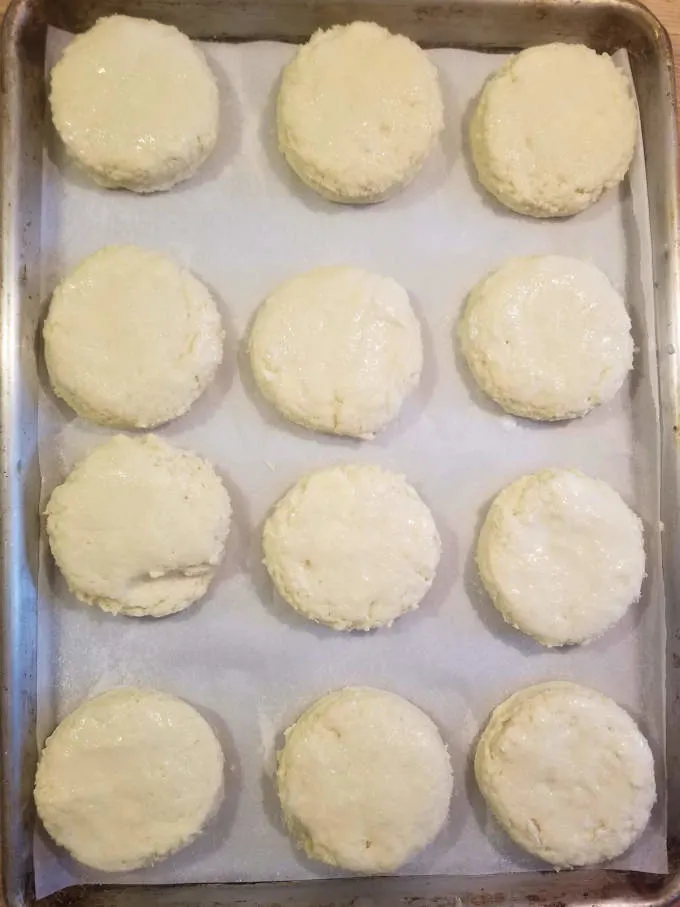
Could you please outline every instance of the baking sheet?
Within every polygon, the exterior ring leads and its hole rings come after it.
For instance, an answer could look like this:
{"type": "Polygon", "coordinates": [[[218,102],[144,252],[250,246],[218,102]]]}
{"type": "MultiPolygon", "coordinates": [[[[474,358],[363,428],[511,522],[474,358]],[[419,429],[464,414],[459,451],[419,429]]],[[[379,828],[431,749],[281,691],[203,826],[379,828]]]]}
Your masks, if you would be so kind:
{"type": "MultiPolygon", "coordinates": [[[[441,145],[411,186],[388,203],[359,209],[328,204],[298,183],[277,153],[273,111],[281,68],[295,52],[289,44],[203,45],[222,92],[222,135],[216,153],[195,179],[165,194],[144,197],[96,189],[64,161],[50,127],[44,170],[43,297],[78,260],[107,244],[133,242],[167,252],[209,284],[221,304],[227,332],[225,363],[214,385],[186,416],[158,432],[168,440],[206,455],[217,465],[232,495],[234,523],[224,564],[208,596],[197,607],[162,621],[116,618],[75,602],[47,556],[40,579],[38,743],[83,699],[117,685],[152,685],[188,699],[208,717],[225,747],[229,769],[227,801],[217,820],[193,846],[154,868],[128,874],[102,875],[77,866],[37,828],[34,855],[37,897],[77,882],[165,883],[304,879],[343,874],[304,859],[281,828],[272,776],[280,733],[320,694],[348,684],[375,684],[408,697],[435,719],[450,748],[456,785],[448,827],[403,874],[477,874],[546,868],[514,847],[489,819],[472,780],[470,757],[474,740],[495,704],[525,684],[553,678],[573,679],[611,695],[638,719],[655,752],[660,799],[641,841],[613,866],[666,872],[664,772],[664,609],[659,550],[658,410],[646,184],[639,150],[627,184],[584,213],[563,223],[522,219],[495,205],[473,182],[462,136],[475,94],[506,56],[444,49],[428,52],[439,69],[445,96],[447,126],[441,145]],[[342,263],[363,266],[394,277],[408,289],[422,324],[426,356],[422,382],[397,421],[372,443],[317,436],[281,421],[257,394],[244,357],[244,340],[257,305],[278,282],[312,266],[342,263]],[[481,590],[472,559],[476,534],[491,498],[508,482],[542,466],[572,466],[609,481],[641,515],[647,528],[648,575],[642,599],[618,626],[590,646],[550,652],[505,625],[481,590]],[[466,291],[507,256],[550,252],[591,258],[627,296],[637,345],[635,374],[614,402],[571,424],[538,425],[505,416],[475,390],[452,339],[466,291]],[[341,635],[304,621],[274,594],[261,561],[259,533],[268,509],[305,471],[351,460],[376,462],[405,474],[433,509],[444,546],[436,583],[419,611],[401,619],[390,629],[367,634],[341,635]]],[[[40,403],[41,459],[45,498],[80,456],[111,433],[85,423],[52,397],[44,380],[40,403]]],[[[46,65],[51,66],[70,36],[49,29],[46,65]]]]}

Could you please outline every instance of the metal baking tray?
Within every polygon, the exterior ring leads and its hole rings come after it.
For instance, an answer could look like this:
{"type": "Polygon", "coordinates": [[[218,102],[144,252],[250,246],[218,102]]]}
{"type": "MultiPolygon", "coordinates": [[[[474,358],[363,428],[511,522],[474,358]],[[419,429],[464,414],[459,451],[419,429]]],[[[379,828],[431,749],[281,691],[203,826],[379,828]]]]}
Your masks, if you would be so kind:
{"type": "Polygon", "coordinates": [[[271,0],[14,0],[4,20],[0,69],[1,136],[0,377],[0,553],[1,791],[0,810],[3,889],[7,907],[22,907],[35,902],[32,874],[33,780],[36,757],[36,583],[38,564],[40,479],[37,460],[37,376],[36,333],[41,310],[40,287],[42,161],[45,96],[44,63],[46,27],[51,25],[75,32],[88,28],[98,17],[120,11],[173,24],[195,39],[303,41],[318,27],[360,18],[376,21],[427,46],[452,46],[489,50],[511,50],[556,40],[578,41],[611,52],[624,47],[629,53],[641,113],[651,220],[662,431],[662,509],[668,637],[667,658],[667,750],[669,785],[669,847],[671,872],[665,877],[607,870],[527,873],[486,877],[386,878],[325,880],[317,882],[154,886],[86,886],[68,889],[43,900],[45,904],[120,907],[176,907],[230,905],[273,907],[446,907],[515,904],[548,907],[631,904],[640,907],[660,907],[680,901],[680,463],[676,435],[680,430],[680,251],[674,81],[670,41],[656,18],[634,0],[271,0]]]}

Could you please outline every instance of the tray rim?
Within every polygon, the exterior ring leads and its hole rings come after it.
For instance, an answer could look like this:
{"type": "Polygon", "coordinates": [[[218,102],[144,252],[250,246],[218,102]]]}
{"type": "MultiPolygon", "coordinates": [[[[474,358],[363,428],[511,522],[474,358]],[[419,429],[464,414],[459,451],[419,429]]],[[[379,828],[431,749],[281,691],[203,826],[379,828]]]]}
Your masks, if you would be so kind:
{"type": "MultiPolygon", "coordinates": [[[[21,302],[30,292],[24,246],[35,241],[36,224],[22,218],[21,193],[27,191],[21,158],[21,129],[28,115],[21,75],[21,42],[39,41],[49,0],[12,0],[2,24],[0,71],[1,138],[0,143],[1,192],[0,229],[3,240],[0,256],[0,611],[0,706],[2,751],[0,755],[0,846],[2,850],[2,890],[8,907],[35,903],[27,872],[31,846],[26,837],[24,758],[35,760],[35,747],[27,752],[18,730],[31,720],[31,702],[15,694],[25,686],[27,646],[35,651],[35,627],[26,629],[20,615],[24,584],[32,578],[24,540],[31,518],[37,525],[38,513],[26,514],[23,485],[33,465],[24,461],[22,444],[27,440],[18,422],[17,397],[24,392],[20,382],[22,360],[34,356],[33,333],[24,337],[21,320],[21,302]]],[[[452,894],[402,895],[387,888],[427,887],[438,879],[423,877],[362,880],[362,887],[375,896],[365,904],[411,905],[444,907],[465,902],[456,891],[480,891],[467,899],[473,904],[502,903],[501,880],[511,878],[513,891],[526,889],[523,896],[507,898],[519,902],[552,901],[554,907],[594,904],[633,904],[643,907],[665,907],[680,900],[680,860],[671,874],[653,882],[639,874],[601,870],[561,873],[566,889],[555,872],[469,878],[451,877],[442,881],[452,894]],[[540,880],[532,889],[526,879],[540,880]],[[545,892],[542,897],[531,892],[540,888],[545,892]]],[[[657,57],[659,86],[668,104],[659,114],[662,136],[654,152],[653,166],[660,164],[663,176],[650,191],[650,208],[659,205],[664,249],[653,248],[657,323],[667,321],[673,345],[680,339],[675,319],[680,303],[680,224],[678,198],[676,99],[671,40],[657,16],[638,0],[550,0],[550,8],[568,12],[579,7],[602,12],[612,11],[629,18],[652,42],[657,57]]],[[[39,903],[65,903],[138,905],[186,903],[190,900],[204,905],[268,903],[298,905],[294,890],[329,888],[334,882],[307,883],[236,883],[164,886],[83,886],[58,893],[39,903]]],[[[675,432],[680,430],[679,384],[673,349],[658,359],[660,381],[675,398],[662,397],[662,419],[672,419],[672,430],[662,431],[662,477],[671,476],[675,501],[680,500],[680,458],[677,454],[675,432]]],[[[475,15],[474,9],[542,10],[548,0],[441,0],[431,6],[448,7],[475,15]]],[[[668,603],[680,601],[680,567],[676,565],[666,589],[668,603]]],[[[350,889],[356,880],[344,880],[334,887],[347,889],[340,900],[324,901],[335,905],[355,903],[350,889]]],[[[421,7],[424,0],[376,0],[377,4],[421,7]]],[[[664,541],[664,574],[668,557],[670,530],[664,541]]],[[[349,18],[357,18],[357,2],[348,4],[349,18]]],[[[650,148],[644,151],[650,168],[650,148]]],[[[489,50],[506,46],[496,42],[489,50]]],[[[33,158],[34,170],[41,165],[33,158]]]]}

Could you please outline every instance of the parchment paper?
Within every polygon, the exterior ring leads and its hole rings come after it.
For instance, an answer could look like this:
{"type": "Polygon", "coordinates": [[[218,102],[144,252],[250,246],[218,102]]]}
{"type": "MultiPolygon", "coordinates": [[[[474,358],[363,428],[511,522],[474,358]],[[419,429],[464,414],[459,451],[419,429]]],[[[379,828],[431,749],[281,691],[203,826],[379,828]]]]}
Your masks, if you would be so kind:
{"type": "MultiPolygon", "coordinates": [[[[655,751],[660,799],[647,832],[615,865],[657,872],[666,870],[664,771],[664,608],[659,559],[658,419],[647,205],[641,145],[629,181],[585,213],[559,223],[520,218],[496,206],[474,183],[462,138],[474,97],[505,56],[444,49],[430,51],[444,86],[447,128],[440,148],[408,189],[387,203],[359,209],[328,204],[299,184],[277,152],[273,113],[279,75],[295,48],[275,43],[204,45],[222,96],[222,134],[217,152],[197,177],[170,192],[146,197],[97,189],[64,161],[53,137],[45,158],[44,299],[61,276],[85,256],[110,243],[137,243],[169,253],[207,282],[220,302],[227,331],[225,363],[214,385],[186,416],[160,431],[165,438],[210,458],[221,471],[232,497],[235,519],[225,562],[206,600],[180,615],[158,621],[109,616],[74,601],[47,556],[42,570],[39,639],[39,742],[81,701],[116,685],[151,685],[188,699],[209,718],[225,747],[229,768],[227,804],[196,844],[156,867],[123,876],[104,876],[77,866],[38,829],[34,843],[37,896],[76,882],[156,883],[294,879],[339,875],[305,859],[282,830],[271,776],[280,733],[319,695],[347,684],[370,684],[404,694],[432,716],[450,746],[456,789],[446,830],[404,874],[475,874],[546,868],[514,847],[489,819],[472,780],[470,757],[475,739],[494,706],[523,685],[557,677],[579,681],[612,696],[639,720],[655,751]],[[396,423],[371,443],[322,437],[282,422],[256,393],[243,351],[249,323],[261,299],[279,282],[315,265],[351,263],[392,276],[408,289],[422,323],[426,355],[422,382],[396,423]],[[592,645],[550,652],[505,625],[481,589],[472,560],[476,534],[491,497],[514,478],[543,466],[576,467],[610,482],[641,515],[647,527],[648,574],[642,600],[618,626],[592,645]],[[389,630],[346,636],[302,620],[274,594],[260,559],[260,527],[270,507],[303,473],[326,464],[372,461],[406,474],[432,508],[443,540],[443,557],[434,587],[418,612],[402,618],[389,630]],[[613,403],[568,424],[538,425],[505,416],[475,390],[452,339],[463,301],[473,284],[509,256],[551,252],[591,258],[627,297],[638,347],[634,375],[613,403]]],[[[57,402],[43,380],[41,464],[45,497],[83,453],[110,433],[86,424],[57,402]]],[[[69,36],[49,31],[48,67],[54,62],[69,36]]]]}

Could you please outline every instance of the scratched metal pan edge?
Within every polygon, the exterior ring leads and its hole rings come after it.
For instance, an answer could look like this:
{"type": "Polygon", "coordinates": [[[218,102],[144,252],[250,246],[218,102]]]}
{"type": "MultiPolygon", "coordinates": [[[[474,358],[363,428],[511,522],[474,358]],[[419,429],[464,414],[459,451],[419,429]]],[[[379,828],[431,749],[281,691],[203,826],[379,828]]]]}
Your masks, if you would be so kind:
{"type": "Polygon", "coordinates": [[[650,206],[661,407],[662,519],[664,526],[664,570],[667,604],[667,737],[670,874],[664,878],[598,869],[568,872],[519,873],[506,876],[350,879],[295,883],[153,886],[96,886],[72,888],[43,900],[44,905],[90,907],[177,907],[249,904],[265,907],[450,907],[454,905],[535,904],[574,907],[589,905],[664,907],[680,900],[680,462],[676,435],[680,432],[680,318],[680,250],[674,77],[670,41],[655,16],[634,0],[323,0],[13,0],[3,23],[0,68],[1,141],[0,222],[0,520],[0,772],[0,840],[4,898],[8,907],[21,907],[35,902],[32,884],[33,775],[35,766],[36,662],[36,586],[39,533],[36,419],[38,376],[35,338],[41,309],[39,276],[44,103],[44,44],[47,24],[79,32],[101,15],[123,11],[175,24],[194,38],[302,40],[318,27],[359,18],[373,19],[426,45],[467,47],[490,50],[512,49],[553,40],[581,41],[602,50],[629,50],[641,112],[650,206]]]}

